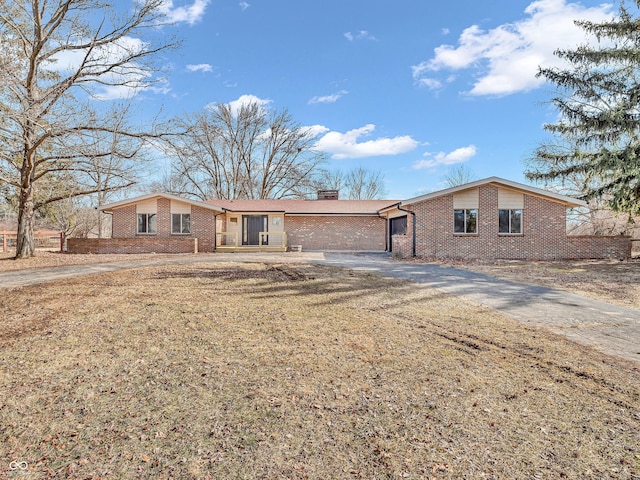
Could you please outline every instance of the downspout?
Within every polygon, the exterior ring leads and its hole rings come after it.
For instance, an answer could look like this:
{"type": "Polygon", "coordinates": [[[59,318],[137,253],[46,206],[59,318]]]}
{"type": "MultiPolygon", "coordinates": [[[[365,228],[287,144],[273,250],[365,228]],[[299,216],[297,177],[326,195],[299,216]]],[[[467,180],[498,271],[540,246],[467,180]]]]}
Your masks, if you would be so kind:
{"type": "Polygon", "coordinates": [[[416,257],[416,242],[417,244],[416,237],[416,215],[413,211],[402,208],[400,204],[397,205],[398,210],[411,214],[413,218],[412,225],[412,257],[416,257]]]}

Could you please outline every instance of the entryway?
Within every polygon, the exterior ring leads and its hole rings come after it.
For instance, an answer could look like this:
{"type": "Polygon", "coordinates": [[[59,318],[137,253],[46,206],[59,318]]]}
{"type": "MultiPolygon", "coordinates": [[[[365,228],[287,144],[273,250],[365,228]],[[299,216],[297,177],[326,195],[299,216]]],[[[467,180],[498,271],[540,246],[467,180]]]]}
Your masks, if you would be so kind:
{"type": "Polygon", "coordinates": [[[260,232],[268,232],[268,215],[243,215],[242,220],[242,245],[251,246],[268,245],[268,235],[263,235],[262,242],[260,242],[260,232]]]}

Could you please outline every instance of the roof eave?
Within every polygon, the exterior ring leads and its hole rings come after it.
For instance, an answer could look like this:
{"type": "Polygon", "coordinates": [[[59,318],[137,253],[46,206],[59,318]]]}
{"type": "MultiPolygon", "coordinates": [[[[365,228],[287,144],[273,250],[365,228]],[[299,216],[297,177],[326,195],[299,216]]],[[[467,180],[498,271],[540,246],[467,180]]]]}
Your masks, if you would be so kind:
{"type": "Polygon", "coordinates": [[[98,207],[98,211],[102,211],[110,214],[114,209],[137,203],[155,198],[164,198],[181,202],[207,209],[222,212],[227,211],[224,208],[203,202],[184,198],[176,195],[161,193],[152,193],[108,204],[98,207]]]}
{"type": "Polygon", "coordinates": [[[488,178],[445,189],[409,199],[400,202],[400,206],[410,205],[442,196],[451,194],[489,184],[496,184],[509,187],[554,200],[565,204],[568,208],[583,207],[588,204],[581,200],[575,198],[545,190],[535,187],[493,176],[488,178]]]}

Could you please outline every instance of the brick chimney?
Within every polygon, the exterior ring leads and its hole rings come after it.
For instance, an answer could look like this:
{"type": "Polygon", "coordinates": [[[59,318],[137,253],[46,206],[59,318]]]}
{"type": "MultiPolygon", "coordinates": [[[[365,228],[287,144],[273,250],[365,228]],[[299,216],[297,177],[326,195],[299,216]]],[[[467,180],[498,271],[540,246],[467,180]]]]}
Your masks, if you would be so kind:
{"type": "Polygon", "coordinates": [[[339,190],[318,190],[317,193],[317,200],[338,200],[339,198],[339,190]]]}

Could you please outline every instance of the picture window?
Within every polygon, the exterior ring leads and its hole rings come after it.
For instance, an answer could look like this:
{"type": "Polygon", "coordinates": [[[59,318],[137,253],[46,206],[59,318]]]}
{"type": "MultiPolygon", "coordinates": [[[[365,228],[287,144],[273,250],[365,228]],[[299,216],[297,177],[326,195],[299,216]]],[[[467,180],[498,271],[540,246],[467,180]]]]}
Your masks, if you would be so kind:
{"type": "Polygon", "coordinates": [[[477,227],[478,209],[454,209],[454,233],[471,234],[477,234],[477,227]]]}
{"type": "Polygon", "coordinates": [[[190,214],[172,214],[172,234],[190,234],[190,214]]]}
{"type": "Polygon", "coordinates": [[[522,234],[522,209],[499,209],[499,233],[504,234],[522,234]]]}
{"type": "Polygon", "coordinates": [[[156,222],[156,214],[145,213],[143,214],[138,214],[137,231],[138,234],[153,234],[157,233],[156,222]]]}

